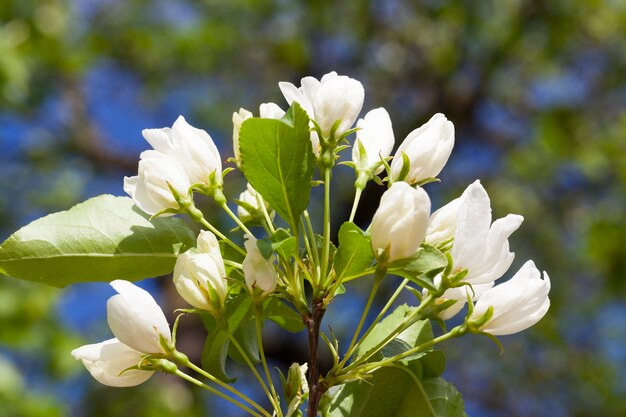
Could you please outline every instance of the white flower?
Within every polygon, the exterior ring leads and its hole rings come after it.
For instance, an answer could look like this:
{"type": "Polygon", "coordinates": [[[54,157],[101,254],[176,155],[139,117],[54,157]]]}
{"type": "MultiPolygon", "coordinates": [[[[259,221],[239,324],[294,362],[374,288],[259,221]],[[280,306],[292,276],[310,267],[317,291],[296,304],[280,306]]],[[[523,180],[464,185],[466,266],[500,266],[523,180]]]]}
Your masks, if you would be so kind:
{"type": "Polygon", "coordinates": [[[371,227],[371,235],[372,247],[376,256],[380,257],[386,251],[388,255],[386,261],[390,262],[409,257],[415,253],[424,239],[427,227],[431,204],[427,193],[421,188],[415,189],[405,182],[395,182],[382,196],[379,207],[373,217],[371,227]]]}
{"type": "Polygon", "coordinates": [[[216,237],[213,233],[206,231],[201,231],[198,237],[196,250],[188,251],[178,256],[173,273],[173,281],[178,292],[185,301],[197,308],[217,314],[222,307],[227,294],[227,284],[224,264],[216,237]]]}
{"type": "Polygon", "coordinates": [[[359,119],[357,123],[358,130],[356,140],[352,150],[352,160],[359,170],[373,171],[374,176],[378,174],[384,169],[382,160],[389,156],[392,150],[395,141],[391,121],[387,111],[383,108],[378,108],[368,112],[363,119],[359,119]],[[360,150],[361,146],[365,151],[365,155],[361,155],[360,150]]]}
{"type": "Polygon", "coordinates": [[[241,163],[239,144],[239,135],[242,123],[249,118],[253,117],[252,113],[246,109],[240,108],[238,112],[234,112],[232,116],[233,128],[233,146],[234,156],[237,163],[239,166],[241,163]]]}
{"type": "Polygon", "coordinates": [[[141,361],[143,353],[133,349],[122,343],[118,339],[114,338],[100,343],[87,345],[74,349],[71,353],[74,358],[81,361],[93,377],[102,384],[115,387],[129,387],[138,385],[148,380],[155,372],[134,369],[123,372],[124,370],[138,365],[141,361]]]}
{"type": "Polygon", "coordinates": [[[167,343],[171,343],[171,332],[164,313],[148,292],[127,281],[121,280],[115,280],[109,284],[119,293],[109,299],[107,303],[107,321],[115,337],[128,346],[142,353],[166,353],[160,342],[162,337],[167,343]]]}
{"type": "MultiPolygon", "coordinates": [[[[241,205],[238,206],[237,211],[237,215],[241,221],[245,222],[249,221],[254,218],[257,213],[262,209],[260,204],[265,204],[265,207],[268,208],[268,204],[264,201],[261,195],[248,183],[245,191],[240,194],[239,200],[249,205],[253,211],[253,213],[249,212],[248,208],[241,205]]],[[[273,211],[269,216],[273,216],[273,211]]]]}
{"type": "Polygon", "coordinates": [[[221,158],[217,148],[209,134],[204,130],[193,127],[187,123],[183,116],[179,116],[171,128],[151,129],[145,129],[142,133],[144,137],[156,151],[174,158],[187,174],[190,184],[198,184],[209,185],[209,177],[213,172],[217,176],[221,176],[222,170],[221,158]]]}
{"type": "Polygon", "coordinates": [[[454,126],[443,114],[437,113],[427,123],[411,132],[405,139],[395,153],[391,166],[392,179],[397,180],[401,173],[404,163],[402,153],[406,154],[410,162],[407,176],[402,180],[413,183],[436,177],[444,167],[451,153],[454,143],[454,126]]]}
{"type": "Polygon", "coordinates": [[[425,240],[429,244],[435,245],[449,239],[453,238],[456,230],[458,210],[461,204],[461,198],[457,198],[444,206],[433,212],[430,218],[425,240]]]}
{"type": "MultiPolygon", "coordinates": [[[[253,117],[252,113],[246,109],[240,108],[238,112],[233,113],[232,119],[233,125],[233,146],[234,154],[237,165],[241,165],[241,161],[239,143],[239,137],[241,126],[245,120],[253,117]]],[[[269,102],[270,103],[262,103],[259,108],[260,117],[270,119],[281,119],[286,113],[277,104],[269,102]]]]}
{"type": "Polygon", "coordinates": [[[257,246],[257,240],[253,235],[246,234],[244,245],[247,252],[242,264],[245,280],[250,291],[254,292],[255,288],[261,289],[264,295],[273,292],[277,285],[277,274],[274,265],[276,259],[275,255],[271,255],[269,259],[264,258],[257,246]]]}
{"type": "Polygon", "coordinates": [[[502,276],[509,268],[514,258],[514,253],[510,252],[508,239],[513,232],[519,228],[524,218],[520,215],[510,214],[491,223],[492,217],[489,197],[479,181],[475,181],[464,192],[460,199],[457,216],[453,247],[450,252],[453,259],[455,270],[467,269],[468,273],[463,281],[472,284],[484,284],[494,281],[502,276]]]}
{"type": "MultiPolygon", "coordinates": [[[[179,205],[173,195],[170,186],[183,196],[187,195],[191,184],[185,172],[175,159],[168,155],[152,150],[141,152],[138,170],[138,176],[124,177],[124,191],[132,197],[135,205],[148,214],[153,215],[167,209],[178,209],[179,205]]],[[[164,213],[163,216],[169,216],[173,213],[164,213]]]]}
{"type": "Polygon", "coordinates": [[[507,335],[521,331],[537,323],[546,313],[550,305],[548,294],[550,290],[550,281],[547,273],[543,273],[544,279],[541,279],[541,274],[532,261],[528,261],[522,267],[511,279],[488,290],[482,294],[476,303],[470,319],[475,321],[480,320],[490,307],[493,308],[493,316],[481,326],[479,330],[495,335],[507,335]]]}
{"type": "Polygon", "coordinates": [[[323,76],[319,81],[312,77],[306,77],[302,79],[300,88],[288,82],[280,82],[279,87],[290,106],[294,100],[299,103],[313,120],[319,125],[324,136],[329,138],[332,127],[336,121],[341,120],[334,136],[339,137],[351,128],[362,108],[364,97],[364,89],[360,82],[347,76],[340,76],[334,71],[323,76]]]}
{"type": "Polygon", "coordinates": [[[262,103],[259,107],[259,113],[261,118],[272,119],[276,119],[276,120],[280,119],[284,116],[286,112],[280,108],[277,104],[270,102],[266,103],[262,103]]]}

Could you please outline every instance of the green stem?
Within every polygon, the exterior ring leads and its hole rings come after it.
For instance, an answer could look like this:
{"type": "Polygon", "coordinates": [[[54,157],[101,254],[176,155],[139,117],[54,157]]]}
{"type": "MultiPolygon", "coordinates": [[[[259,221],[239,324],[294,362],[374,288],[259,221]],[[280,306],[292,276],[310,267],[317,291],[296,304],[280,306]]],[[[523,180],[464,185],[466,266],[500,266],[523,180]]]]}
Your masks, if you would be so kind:
{"type": "Polygon", "coordinates": [[[353,222],[357,209],[363,190],[363,188],[361,188],[357,187],[355,193],[354,201],[353,204],[349,220],[349,222],[353,222]]]}
{"type": "Polygon", "coordinates": [[[361,331],[367,317],[367,315],[382,281],[386,274],[386,268],[382,267],[376,269],[374,280],[368,299],[354,334],[344,357],[340,362],[338,366],[340,370],[352,355],[354,351],[358,337],[361,331]]]}
{"type": "Polygon", "coordinates": [[[265,202],[262,197],[259,196],[261,195],[257,195],[257,201],[261,209],[264,216],[265,221],[268,228],[272,235],[275,231],[275,229],[272,221],[267,209],[265,202]]]}
{"type": "MultiPolygon", "coordinates": [[[[325,168],[324,173],[324,227],[323,240],[322,255],[320,277],[319,282],[324,282],[328,271],[329,262],[330,244],[330,192],[331,170],[330,168],[325,168]]],[[[318,287],[313,289],[317,291],[318,287]]]]}
{"type": "Polygon", "coordinates": [[[410,281],[406,278],[400,285],[374,320],[370,325],[363,335],[362,335],[357,343],[357,346],[364,341],[381,319],[395,301],[398,296],[408,283],[410,281]]]}
{"type": "Polygon", "coordinates": [[[385,366],[388,366],[400,360],[429,348],[437,344],[452,338],[460,336],[466,333],[467,329],[464,324],[456,327],[449,332],[406,351],[378,362],[368,363],[358,367],[353,371],[360,373],[373,371],[385,366]]]}
{"type": "Polygon", "coordinates": [[[257,341],[259,348],[259,352],[267,381],[274,399],[274,403],[276,408],[277,415],[282,417],[282,411],[280,407],[280,403],[274,386],[268,366],[264,350],[262,337],[261,318],[260,312],[257,305],[256,314],[256,327],[257,341]]]}
{"type": "Polygon", "coordinates": [[[188,361],[182,364],[208,379],[214,383],[245,401],[266,416],[270,416],[271,415],[256,402],[230,385],[225,383],[191,362],[192,361],[188,361]]]}
{"type": "Polygon", "coordinates": [[[413,312],[411,315],[407,316],[402,325],[401,325],[392,332],[367,353],[346,367],[343,371],[348,372],[358,366],[362,363],[365,362],[372,356],[379,351],[397,336],[413,324],[413,320],[418,317],[422,309],[428,305],[434,298],[432,295],[428,295],[422,302],[413,312]]]}
{"type": "Polygon", "coordinates": [[[235,268],[241,270],[243,269],[242,264],[226,259],[224,259],[224,264],[235,268]]]}
{"type": "Polygon", "coordinates": [[[254,366],[246,353],[234,337],[229,331],[228,336],[231,342],[239,352],[250,369],[273,406],[276,410],[280,410],[279,404],[274,403],[275,398],[269,390],[265,382],[254,366]]]}
{"type": "Polygon", "coordinates": [[[198,210],[193,204],[185,208],[185,212],[195,221],[201,224],[206,227],[206,228],[228,244],[241,254],[245,256],[246,252],[239,246],[233,242],[207,221],[204,217],[203,213],[199,210],[198,210]]]}
{"type": "Polygon", "coordinates": [[[313,259],[316,266],[320,266],[319,258],[319,254],[315,238],[315,234],[312,225],[309,214],[306,209],[303,214],[305,220],[306,228],[305,234],[308,231],[310,241],[311,241],[312,245],[313,259]]]}
{"type": "Polygon", "coordinates": [[[244,232],[244,233],[252,235],[250,231],[240,219],[232,211],[225,202],[221,205],[225,211],[235,222],[244,232]]]}
{"type": "Polygon", "coordinates": [[[270,416],[267,412],[260,414],[256,412],[244,404],[235,399],[230,397],[219,391],[186,374],[180,370],[176,370],[173,374],[179,377],[218,396],[223,399],[228,401],[244,410],[253,416],[257,417],[270,416]]]}

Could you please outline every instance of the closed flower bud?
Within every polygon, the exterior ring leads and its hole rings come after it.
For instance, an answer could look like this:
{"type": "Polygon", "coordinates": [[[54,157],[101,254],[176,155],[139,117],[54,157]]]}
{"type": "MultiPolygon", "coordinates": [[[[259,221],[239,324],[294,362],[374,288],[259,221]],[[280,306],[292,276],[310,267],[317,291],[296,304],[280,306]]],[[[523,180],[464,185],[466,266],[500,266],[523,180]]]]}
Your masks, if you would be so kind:
{"type": "Polygon", "coordinates": [[[127,281],[121,280],[116,280],[109,283],[118,293],[107,301],[107,321],[115,337],[121,342],[142,353],[167,353],[161,343],[161,339],[171,344],[171,332],[164,313],[148,292],[127,281]]]}
{"type": "Polygon", "coordinates": [[[391,166],[391,175],[393,180],[403,180],[411,183],[417,183],[437,176],[446,164],[454,145],[454,126],[443,114],[437,113],[427,123],[411,132],[405,139],[395,153],[391,166]],[[404,167],[403,152],[409,160],[409,167],[404,167]],[[406,177],[400,178],[403,171],[407,172],[406,177]]]}
{"type": "MultiPolygon", "coordinates": [[[[269,205],[265,202],[260,194],[249,184],[247,184],[247,189],[239,195],[239,199],[243,204],[239,204],[237,211],[237,215],[241,221],[246,222],[262,216],[261,208],[261,204],[265,204],[266,209],[269,209],[269,205]]],[[[274,214],[273,212],[269,214],[272,218],[274,214]]]]}
{"type": "Polygon", "coordinates": [[[473,311],[469,319],[471,324],[476,322],[480,323],[486,318],[486,322],[482,323],[478,330],[495,335],[506,335],[519,332],[537,323],[546,313],[550,305],[548,295],[551,286],[548,275],[544,272],[543,279],[540,272],[532,261],[528,261],[522,267],[509,281],[495,286],[482,294],[476,303],[473,311]],[[487,312],[492,309],[491,315],[487,312]]]}
{"type": "Polygon", "coordinates": [[[405,182],[395,182],[382,196],[379,207],[373,217],[371,228],[371,238],[373,251],[379,260],[389,262],[410,257],[415,253],[424,239],[427,227],[431,204],[427,193],[421,188],[415,189],[405,182]]]}
{"type": "Polygon", "coordinates": [[[378,108],[368,112],[363,119],[359,119],[357,123],[358,130],[356,140],[352,150],[352,161],[356,166],[358,171],[369,171],[376,175],[383,171],[383,160],[389,156],[393,147],[395,141],[391,121],[387,111],[383,108],[378,108]],[[365,154],[361,154],[361,149],[365,150],[365,154]]]}
{"type": "Polygon", "coordinates": [[[191,184],[211,185],[210,178],[212,174],[221,177],[222,169],[221,158],[217,148],[209,134],[205,131],[189,125],[183,117],[179,116],[171,128],[147,129],[142,132],[144,137],[156,151],[174,158],[187,174],[188,179],[191,184]]]}
{"type": "Polygon", "coordinates": [[[93,377],[99,382],[106,385],[116,387],[129,387],[138,385],[148,380],[155,372],[128,368],[136,366],[141,362],[143,353],[140,352],[122,343],[117,339],[113,338],[100,343],[87,345],[74,349],[71,353],[74,358],[81,361],[93,377]]]}
{"type": "Polygon", "coordinates": [[[234,155],[237,165],[241,165],[241,161],[239,145],[239,135],[242,123],[249,118],[253,117],[252,113],[246,109],[240,108],[239,112],[234,112],[232,116],[233,128],[233,147],[234,155]]]}
{"type": "MultiPolygon", "coordinates": [[[[185,172],[175,159],[168,155],[152,150],[148,150],[141,153],[137,176],[124,178],[124,191],[132,197],[135,205],[148,214],[153,215],[167,209],[178,209],[179,205],[171,191],[170,187],[177,191],[180,195],[186,196],[191,185],[185,172]]],[[[165,217],[173,213],[163,213],[165,217]]]]}
{"type": "Polygon", "coordinates": [[[216,237],[211,232],[202,231],[199,236],[196,250],[191,250],[178,256],[173,273],[173,281],[178,292],[184,300],[194,307],[216,314],[220,312],[227,294],[227,283],[225,279],[225,268],[216,237]]]}
{"type": "Polygon", "coordinates": [[[273,254],[267,260],[259,250],[257,244],[257,240],[253,235],[246,234],[244,244],[247,253],[242,264],[245,280],[250,291],[254,293],[256,289],[261,290],[263,295],[269,294],[274,291],[277,285],[277,274],[274,265],[276,258],[273,254]]]}
{"type": "MultiPolygon", "coordinates": [[[[232,117],[233,127],[233,147],[235,159],[238,166],[241,166],[241,161],[239,143],[239,135],[241,126],[245,120],[254,117],[252,113],[246,109],[240,108],[239,112],[234,112],[232,117]]],[[[260,117],[270,119],[280,119],[286,114],[276,103],[262,103],[259,108],[260,117]]]]}
{"type": "Polygon", "coordinates": [[[299,103],[313,120],[320,126],[323,136],[328,138],[335,122],[340,121],[334,136],[339,137],[352,127],[360,112],[364,101],[364,90],[361,82],[346,76],[340,76],[334,71],[323,76],[319,81],[312,77],[306,77],[302,79],[300,88],[288,82],[280,82],[279,87],[290,106],[294,100],[299,103]]]}

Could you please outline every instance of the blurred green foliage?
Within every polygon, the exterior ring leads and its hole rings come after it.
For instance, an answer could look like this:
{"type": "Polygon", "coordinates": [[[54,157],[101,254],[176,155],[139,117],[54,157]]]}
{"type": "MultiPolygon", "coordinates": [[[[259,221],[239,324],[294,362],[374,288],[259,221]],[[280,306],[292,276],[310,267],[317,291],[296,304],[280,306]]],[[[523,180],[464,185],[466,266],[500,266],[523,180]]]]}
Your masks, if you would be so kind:
{"type": "MultiPolygon", "coordinates": [[[[626,2],[617,0],[573,1],[512,0],[472,2],[450,1],[356,0],[351,2],[270,0],[107,0],[4,0],[0,5],[0,142],[4,155],[0,172],[0,224],[4,237],[31,218],[67,207],[97,192],[106,181],[118,183],[136,167],[136,155],[118,144],[126,143],[137,149],[140,133],[121,129],[134,114],[103,112],[109,98],[130,101],[142,118],[151,113],[156,127],[167,125],[181,112],[219,138],[230,137],[230,114],[241,106],[252,109],[263,101],[282,102],[275,82],[336,70],[362,80],[367,88],[366,108],[385,106],[392,116],[397,142],[436,112],[444,112],[457,128],[457,148],[439,184],[428,188],[441,201],[454,197],[475,178],[480,177],[492,197],[495,216],[519,212],[527,220],[512,241],[518,264],[530,257],[551,275],[553,308],[534,330],[504,340],[505,355],[498,357],[490,344],[474,339],[447,348],[455,372],[450,376],[478,414],[517,416],[593,416],[626,416],[626,258],[623,242],[626,235],[626,2]],[[112,94],[93,98],[94,83],[112,94]],[[108,72],[106,84],[92,79],[103,68],[108,72]],[[18,119],[20,129],[1,128],[18,119]],[[9,145],[22,150],[17,155],[7,150],[9,145]]],[[[0,278],[0,416],[65,416],[68,406],[27,377],[35,361],[48,381],[64,381],[79,368],[67,353],[83,341],[60,322],[55,309],[59,291],[0,278]]],[[[126,392],[89,385],[87,394],[73,406],[85,415],[191,415],[202,406],[191,392],[185,410],[169,410],[163,384],[154,383],[126,392]]],[[[377,205],[377,191],[368,189],[357,219],[367,220],[377,205]]]]}

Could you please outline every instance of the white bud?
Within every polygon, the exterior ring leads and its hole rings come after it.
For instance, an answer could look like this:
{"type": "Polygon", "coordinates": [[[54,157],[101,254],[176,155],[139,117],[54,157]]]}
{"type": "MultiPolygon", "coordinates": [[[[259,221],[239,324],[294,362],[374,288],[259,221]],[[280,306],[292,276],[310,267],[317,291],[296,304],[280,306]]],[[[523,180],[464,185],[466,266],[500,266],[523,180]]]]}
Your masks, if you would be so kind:
{"type": "Polygon", "coordinates": [[[479,330],[495,335],[506,335],[519,332],[537,323],[546,313],[550,305],[548,295],[551,285],[547,273],[543,273],[543,280],[540,272],[532,261],[528,261],[522,267],[509,281],[498,285],[484,292],[477,301],[469,321],[479,321],[491,306],[493,314],[489,320],[481,326],[479,330]]]}
{"type": "Polygon", "coordinates": [[[427,123],[411,132],[405,139],[395,153],[391,166],[391,175],[393,180],[397,180],[402,172],[404,162],[402,154],[406,154],[410,163],[407,175],[403,180],[413,184],[427,179],[436,177],[441,171],[448,160],[454,145],[454,126],[443,114],[437,113],[427,123]]]}
{"type": "Polygon", "coordinates": [[[259,113],[261,118],[274,119],[281,119],[285,115],[285,111],[280,108],[277,104],[270,102],[266,103],[262,103],[259,107],[259,113]]]}
{"type": "MultiPolygon", "coordinates": [[[[178,209],[179,205],[171,191],[170,186],[182,195],[186,196],[191,185],[185,172],[175,159],[168,155],[152,150],[141,152],[137,176],[124,178],[124,191],[132,197],[135,205],[148,214],[154,215],[165,209],[178,209]]],[[[173,215],[170,213],[163,213],[164,216],[173,215]]]]}
{"type": "MultiPolygon", "coordinates": [[[[245,191],[240,194],[239,200],[251,207],[244,207],[243,205],[239,205],[237,209],[237,214],[240,220],[244,222],[250,221],[257,216],[262,209],[261,204],[265,204],[266,210],[270,206],[265,202],[260,194],[248,183],[245,191]],[[252,214],[249,210],[253,210],[252,214]]],[[[271,218],[274,214],[273,212],[270,214],[271,218]]]]}
{"type": "Polygon", "coordinates": [[[427,227],[430,210],[430,200],[426,192],[421,188],[415,189],[405,182],[395,182],[382,196],[379,207],[373,217],[371,227],[371,233],[372,247],[376,256],[380,257],[386,251],[388,255],[387,262],[392,262],[396,260],[410,257],[415,253],[424,239],[427,227]]]}
{"type": "Polygon", "coordinates": [[[197,249],[186,252],[178,256],[173,273],[173,281],[178,292],[185,301],[196,308],[208,311],[214,314],[219,314],[227,294],[227,282],[225,278],[225,268],[216,237],[211,232],[202,231],[198,237],[197,249]]]}
{"type": "Polygon", "coordinates": [[[262,291],[264,296],[274,291],[277,285],[277,274],[274,265],[276,258],[273,254],[269,259],[264,258],[257,246],[257,240],[253,235],[246,234],[244,244],[247,253],[242,264],[245,280],[248,287],[251,292],[258,288],[262,291]]]}
{"type": "Polygon", "coordinates": [[[109,299],[107,303],[107,321],[115,337],[128,346],[142,353],[166,353],[161,343],[162,337],[167,343],[171,343],[171,332],[164,313],[149,293],[128,281],[116,280],[109,284],[119,293],[109,299]]]}
{"type": "Polygon", "coordinates": [[[74,358],[81,361],[93,377],[99,382],[106,385],[116,387],[129,387],[138,385],[148,380],[155,372],[134,369],[125,371],[127,369],[137,365],[141,362],[143,353],[133,349],[122,343],[117,339],[113,338],[100,343],[95,344],[85,345],[73,350],[71,353],[74,358]]]}
{"type": "Polygon", "coordinates": [[[320,81],[312,77],[306,77],[302,79],[300,88],[288,82],[280,82],[279,87],[290,106],[294,100],[299,103],[313,120],[319,125],[324,136],[329,137],[333,125],[339,120],[339,125],[335,133],[336,138],[340,136],[352,127],[360,112],[364,101],[364,90],[361,82],[346,76],[339,76],[335,71],[324,75],[320,81]]]}
{"type": "Polygon", "coordinates": [[[253,117],[251,112],[242,108],[238,112],[234,112],[232,116],[233,128],[233,148],[235,160],[236,160],[238,165],[241,165],[241,161],[239,145],[239,135],[242,123],[249,118],[253,117]]]}
{"type": "Polygon", "coordinates": [[[372,171],[376,175],[383,171],[383,160],[389,156],[392,150],[395,141],[390,117],[384,108],[378,108],[368,112],[363,119],[359,119],[357,123],[358,130],[356,140],[352,150],[352,159],[358,170],[372,171]],[[365,151],[365,155],[361,155],[361,146],[365,151]]]}

